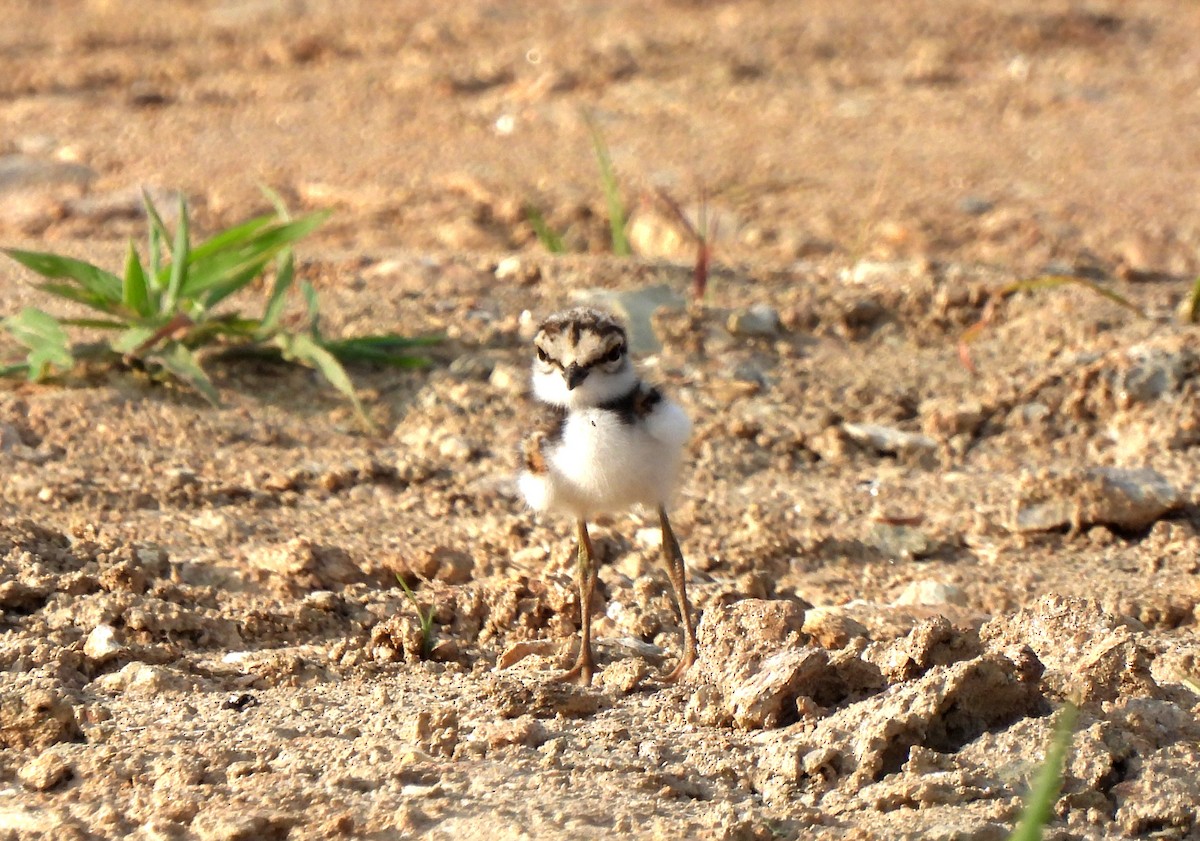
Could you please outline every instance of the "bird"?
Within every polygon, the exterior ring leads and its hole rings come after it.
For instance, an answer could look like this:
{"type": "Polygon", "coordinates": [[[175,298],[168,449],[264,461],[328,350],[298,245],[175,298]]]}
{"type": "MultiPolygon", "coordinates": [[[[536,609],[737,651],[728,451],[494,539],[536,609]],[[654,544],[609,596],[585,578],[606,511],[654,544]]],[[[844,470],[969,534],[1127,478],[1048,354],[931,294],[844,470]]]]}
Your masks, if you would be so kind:
{"type": "Polygon", "coordinates": [[[570,516],[575,520],[577,541],[577,579],[581,622],[579,654],[573,666],[557,680],[590,684],[596,670],[591,641],[591,599],[598,574],[587,522],[600,514],[617,513],[639,505],[657,512],[662,536],[662,554],[674,592],[682,629],[682,652],[678,664],[663,680],[676,683],[697,659],[697,646],[687,591],[685,561],[667,512],[674,497],[692,424],[685,410],[639,376],[630,357],[628,336],[622,322],[611,314],[593,308],[579,307],[549,315],[539,326],[533,340],[532,390],[543,411],[521,443],[522,470],[517,485],[528,506],[536,511],[570,516]]]}

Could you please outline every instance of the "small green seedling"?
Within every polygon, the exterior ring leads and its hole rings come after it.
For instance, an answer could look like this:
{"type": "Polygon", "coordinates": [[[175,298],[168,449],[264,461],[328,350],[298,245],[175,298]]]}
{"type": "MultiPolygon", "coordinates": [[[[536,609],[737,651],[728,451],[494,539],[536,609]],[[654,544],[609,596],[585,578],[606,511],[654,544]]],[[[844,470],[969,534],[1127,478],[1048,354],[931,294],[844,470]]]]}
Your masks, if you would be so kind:
{"type": "Polygon", "coordinates": [[[396,577],[398,582],[412,606],[418,618],[421,630],[421,659],[427,659],[431,654],[433,642],[433,631],[434,609],[431,605],[427,610],[423,610],[413,590],[401,575],[397,574],[396,577]]]}
{"type": "MultiPolygon", "coordinates": [[[[619,183],[609,150],[601,132],[593,117],[585,113],[583,117],[588,129],[601,179],[601,187],[605,200],[610,231],[610,246],[614,255],[624,257],[631,256],[632,252],[626,233],[627,213],[621,194],[619,183]]],[[[551,228],[540,211],[531,204],[525,207],[526,218],[540,242],[549,253],[560,254],[566,252],[562,236],[551,228]]]]}
{"type": "Polygon", "coordinates": [[[1025,807],[1018,825],[1010,835],[1008,841],[1040,841],[1045,827],[1053,817],[1053,808],[1060,795],[1063,778],[1063,770],[1067,751],[1070,745],[1078,717],[1078,706],[1069,700],[1060,711],[1046,755],[1037,777],[1027,797],[1025,807]]]}
{"type": "Polygon", "coordinates": [[[220,232],[202,243],[192,244],[186,200],[180,198],[176,230],[172,233],[147,195],[144,202],[148,221],[148,263],[144,263],[131,239],[122,276],[83,261],[51,253],[2,248],[4,253],[42,277],[36,288],[95,311],[99,317],[61,318],[30,307],[0,323],[28,352],[25,361],[0,368],[0,376],[24,375],[35,382],[72,369],[79,358],[104,357],[187,383],[215,406],[220,399],[197,354],[204,349],[267,351],[315,369],[352,403],[360,418],[371,426],[342,362],[363,361],[401,366],[425,365],[426,359],[410,354],[413,348],[434,341],[387,335],[331,340],[321,335],[316,292],[307,281],[300,284],[308,309],[308,325],[296,331],[283,326],[286,299],[296,280],[292,246],[323,223],[328,213],[314,213],[292,220],[283,212],[261,216],[220,232]],[[227,299],[245,289],[273,264],[274,277],[260,317],[247,317],[224,306],[227,299]],[[105,341],[72,345],[64,326],[105,332],[105,341]]]}

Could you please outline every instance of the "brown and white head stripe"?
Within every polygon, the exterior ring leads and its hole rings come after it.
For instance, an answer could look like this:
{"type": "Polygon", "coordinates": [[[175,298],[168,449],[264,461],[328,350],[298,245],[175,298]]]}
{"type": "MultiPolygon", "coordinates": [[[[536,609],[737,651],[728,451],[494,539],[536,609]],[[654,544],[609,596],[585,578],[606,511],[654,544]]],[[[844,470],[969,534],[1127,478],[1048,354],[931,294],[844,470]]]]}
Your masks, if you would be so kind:
{"type": "Polygon", "coordinates": [[[541,324],[534,340],[536,351],[535,373],[549,374],[555,372],[560,372],[568,390],[573,390],[583,383],[593,371],[598,370],[608,374],[618,374],[628,365],[626,332],[620,321],[610,314],[595,309],[579,307],[552,315],[541,324]]]}

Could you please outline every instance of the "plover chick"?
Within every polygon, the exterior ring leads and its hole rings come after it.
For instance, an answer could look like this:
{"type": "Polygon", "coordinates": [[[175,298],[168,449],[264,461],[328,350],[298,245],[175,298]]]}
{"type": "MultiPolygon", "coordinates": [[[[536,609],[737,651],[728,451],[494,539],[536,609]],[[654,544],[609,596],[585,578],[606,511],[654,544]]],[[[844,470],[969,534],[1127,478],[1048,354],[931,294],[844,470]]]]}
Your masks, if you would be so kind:
{"type": "Polygon", "coordinates": [[[660,521],[663,554],[684,629],[681,661],[665,679],[676,681],[696,659],[696,645],[686,587],[685,563],[667,513],[681,467],[683,447],[692,429],[685,411],[640,379],[629,357],[626,330],[614,316],[589,308],[575,308],[548,317],[536,333],[532,380],[534,394],[545,405],[545,417],[522,443],[523,472],[518,485],[529,505],[536,510],[565,514],[575,518],[578,538],[577,571],[581,618],[581,644],[575,664],[561,679],[590,683],[595,669],[590,632],[591,598],[596,583],[596,565],[586,522],[598,514],[621,511],[639,504],[656,510],[660,521]]]}

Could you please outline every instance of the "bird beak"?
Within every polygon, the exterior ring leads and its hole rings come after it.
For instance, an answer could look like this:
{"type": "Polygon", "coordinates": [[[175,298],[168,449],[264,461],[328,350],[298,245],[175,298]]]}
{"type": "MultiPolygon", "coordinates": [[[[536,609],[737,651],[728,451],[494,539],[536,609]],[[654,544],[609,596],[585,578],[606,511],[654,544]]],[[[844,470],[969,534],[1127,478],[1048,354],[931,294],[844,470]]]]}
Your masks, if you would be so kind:
{"type": "Polygon", "coordinates": [[[564,369],[564,376],[569,391],[573,390],[583,382],[587,377],[590,369],[581,367],[577,363],[572,363],[564,369]]]}

